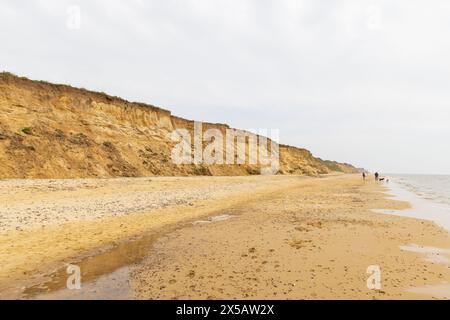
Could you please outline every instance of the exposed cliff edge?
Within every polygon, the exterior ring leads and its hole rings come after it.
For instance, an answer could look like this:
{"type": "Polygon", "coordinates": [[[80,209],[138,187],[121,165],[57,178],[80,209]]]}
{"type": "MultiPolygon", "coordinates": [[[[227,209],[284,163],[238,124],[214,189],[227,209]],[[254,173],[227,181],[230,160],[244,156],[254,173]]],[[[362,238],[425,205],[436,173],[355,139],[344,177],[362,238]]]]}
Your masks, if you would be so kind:
{"type": "MultiPolygon", "coordinates": [[[[120,98],[63,85],[59,85],[18,77],[8,73],[0,73],[0,178],[63,178],[145,176],[163,175],[167,176],[182,175],[238,175],[259,174],[259,166],[246,163],[239,165],[174,164],[171,158],[171,151],[177,143],[170,139],[170,134],[176,129],[187,129],[193,132],[194,122],[174,116],[168,111],[151,105],[129,102],[120,98]]],[[[329,161],[325,161],[315,157],[307,150],[280,144],[280,174],[318,175],[335,171],[346,172],[357,172],[356,168],[350,165],[329,161]]],[[[203,123],[203,131],[212,128],[225,132],[229,127],[224,124],[203,123]]]]}

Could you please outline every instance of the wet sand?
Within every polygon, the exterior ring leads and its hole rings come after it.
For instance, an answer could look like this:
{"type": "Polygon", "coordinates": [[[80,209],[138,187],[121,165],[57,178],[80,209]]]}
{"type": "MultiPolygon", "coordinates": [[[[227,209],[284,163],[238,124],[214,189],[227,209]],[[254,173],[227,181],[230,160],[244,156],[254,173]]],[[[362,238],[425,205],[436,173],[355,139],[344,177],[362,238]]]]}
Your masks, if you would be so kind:
{"type": "Polygon", "coordinates": [[[449,233],[432,222],[410,218],[376,213],[370,209],[405,209],[409,204],[387,198],[383,187],[372,181],[362,182],[359,176],[348,175],[319,178],[307,178],[291,176],[263,177],[219,177],[36,181],[0,181],[0,196],[10,210],[0,210],[1,231],[0,238],[0,298],[174,299],[363,299],[446,298],[445,281],[450,279],[450,269],[447,262],[450,240],[449,233]],[[68,262],[81,266],[83,291],[64,290],[66,276],[64,267],[68,262]],[[381,270],[381,290],[367,289],[367,267],[377,264],[381,270]],[[442,256],[430,261],[429,254],[420,250],[405,250],[412,245],[441,248],[432,254],[442,256]],[[435,293],[415,288],[439,286],[435,293]],[[36,218],[36,212],[45,212],[43,218],[36,218]]]}

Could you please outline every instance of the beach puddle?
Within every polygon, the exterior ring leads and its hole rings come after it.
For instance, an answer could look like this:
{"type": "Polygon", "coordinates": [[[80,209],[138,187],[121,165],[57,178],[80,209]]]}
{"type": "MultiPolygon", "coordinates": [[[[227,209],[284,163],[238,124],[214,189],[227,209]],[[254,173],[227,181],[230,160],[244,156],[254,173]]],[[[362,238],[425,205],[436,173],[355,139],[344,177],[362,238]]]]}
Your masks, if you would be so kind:
{"type": "Polygon", "coordinates": [[[401,250],[406,251],[424,254],[425,256],[425,260],[429,262],[443,265],[450,266],[450,260],[448,256],[450,256],[450,250],[441,248],[433,247],[422,246],[415,244],[409,244],[411,245],[401,246],[400,247],[401,250]]]}
{"type": "Polygon", "coordinates": [[[70,265],[79,266],[81,273],[81,289],[67,289],[67,282],[70,275],[67,271],[69,263],[52,273],[44,277],[40,284],[31,286],[24,290],[21,297],[23,299],[33,299],[46,300],[50,299],[63,300],[61,299],[93,300],[133,299],[133,290],[130,285],[130,274],[149,253],[155,241],[164,235],[171,232],[184,227],[193,225],[223,221],[230,219],[233,215],[225,214],[211,216],[207,219],[173,226],[154,234],[131,239],[124,241],[117,245],[108,247],[97,253],[85,256],[74,261],[70,261],[70,265]]]}
{"type": "MultiPolygon", "coordinates": [[[[128,267],[124,267],[117,270],[108,275],[104,275],[88,283],[82,283],[81,289],[72,289],[62,288],[58,285],[52,288],[54,283],[48,283],[42,286],[31,287],[27,291],[28,299],[45,300],[125,300],[132,299],[132,290],[129,281],[129,275],[132,268],[128,267]]],[[[66,274],[65,277],[59,277],[65,282],[68,276],[66,274]]],[[[83,276],[80,280],[83,281],[83,276]]]]}
{"type": "Polygon", "coordinates": [[[232,216],[233,215],[224,214],[222,215],[212,216],[210,217],[206,220],[201,220],[195,221],[191,224],[195,225],[210,224],[208,223],[223,221],[230,219],[232,216]]]}
{"type": "Polygon", "coordinates": [[[44,281],[38,285],[32,286],[24,290],[22,299],[28,299],[125,299],[132,298],[131,289],[129,285],[129,274],[135,264],[137,264],[146,256],[157,237],[153,236],[145,236],[138,239],[128,240],[112,248],[105,249],[105,251],[71,263],[71,265],[79,266],[81,273],[81,289],[75,289],[71,290],[67,289],[67,280],[70,276],[67,272],[67,265],[59,269],[50,275],[46,276],[44,281]]]}
{"type": "MultiPolygon", "coordinates": [[[[424,260],[431,263],[439,264],[447,266],[450,266],[450,250],[442,248],[426,246],[422,246],[415,244],[412,244],[404,246],[400,246],[400,250],[422,254],[425,256],[424,260]]],[[[406,290],[408,292],[419,294],[428,295],[434,298],[441,299],[450,299],[450,285],[448,282],[444,282],[436,285],[428,285],[421,287],[413,287],[406,290]]]]}
{"type": "Polygon", "coordinates": [[[435,285],[430,285],[422,287],[420,287],[410,288],[405,291],[418,294],[428,295],[434,298],[441,299],[450,299],[450,284],[447,282],[443,282],[443,283],[435,285]]]}

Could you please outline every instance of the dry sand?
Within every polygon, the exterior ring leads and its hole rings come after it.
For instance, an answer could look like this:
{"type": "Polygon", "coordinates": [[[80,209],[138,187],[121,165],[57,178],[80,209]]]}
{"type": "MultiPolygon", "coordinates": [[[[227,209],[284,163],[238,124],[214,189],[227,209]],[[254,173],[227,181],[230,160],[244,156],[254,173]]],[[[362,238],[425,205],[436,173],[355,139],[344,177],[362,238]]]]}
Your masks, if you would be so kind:
{"type": "Polygon", "coordinates": [[[112,255],[86,270],[82,268],[83,282],[127,264],[137,262],[126,276],[131,288],[131,298],[158,299],[242,298],[247,299],[319,299],[326,298],[375,299],[447,297],[446,280],[450,279],[450,270],[447,257],[450,247],[450,235],[432,222],[374,213],[372,208],[399,209],[408,207],[407,203],[386,199],[383,187],[372,181],[363,182],[358,175],[306,178],[293,176],[251,177],[142,178],[136,179],[86,180],[0,180],[0,262],[0,298],[18,298],[26,288],[43,282],[54,276],[53,272],[68,262],[76,262],[93,255],[120,247],[119,255],[112,255]],[[368,265],[380,265],[382,276],[382,290],[371,290],[366,287],[368,265]],[[419,250],[404,250],[412,244],[442,249],[437,253],[440,258],[432,260],[419,250]],[[140,236],[151,237],[146,247],[132,247],[140,236]],[[420,289],[438,285],[438,291],[420,289]]]}

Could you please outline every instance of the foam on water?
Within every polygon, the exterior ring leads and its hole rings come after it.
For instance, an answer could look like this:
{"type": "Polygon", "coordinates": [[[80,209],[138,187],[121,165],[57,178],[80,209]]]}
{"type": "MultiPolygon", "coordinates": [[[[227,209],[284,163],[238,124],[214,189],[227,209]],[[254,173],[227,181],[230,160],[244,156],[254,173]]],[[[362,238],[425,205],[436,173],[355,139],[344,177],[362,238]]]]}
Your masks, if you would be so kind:
{"type": "Polygon", "coordinates": [[[420,219],[433,221],[450,232],[450,176],[426,175],[389,175],[390,183],[385,185],[391,190],[389,192],[395,199],[410,202],[413,208],[406,210],[374,210],[383,213],[405,216],[420,219]]]}
{"type": "Polygon", "coordinates": [[[392,180],[394,181],[402,187],[414,193],[420,197],[424,199],[450,206],[450,175],[392,175],[392,180]]]}

